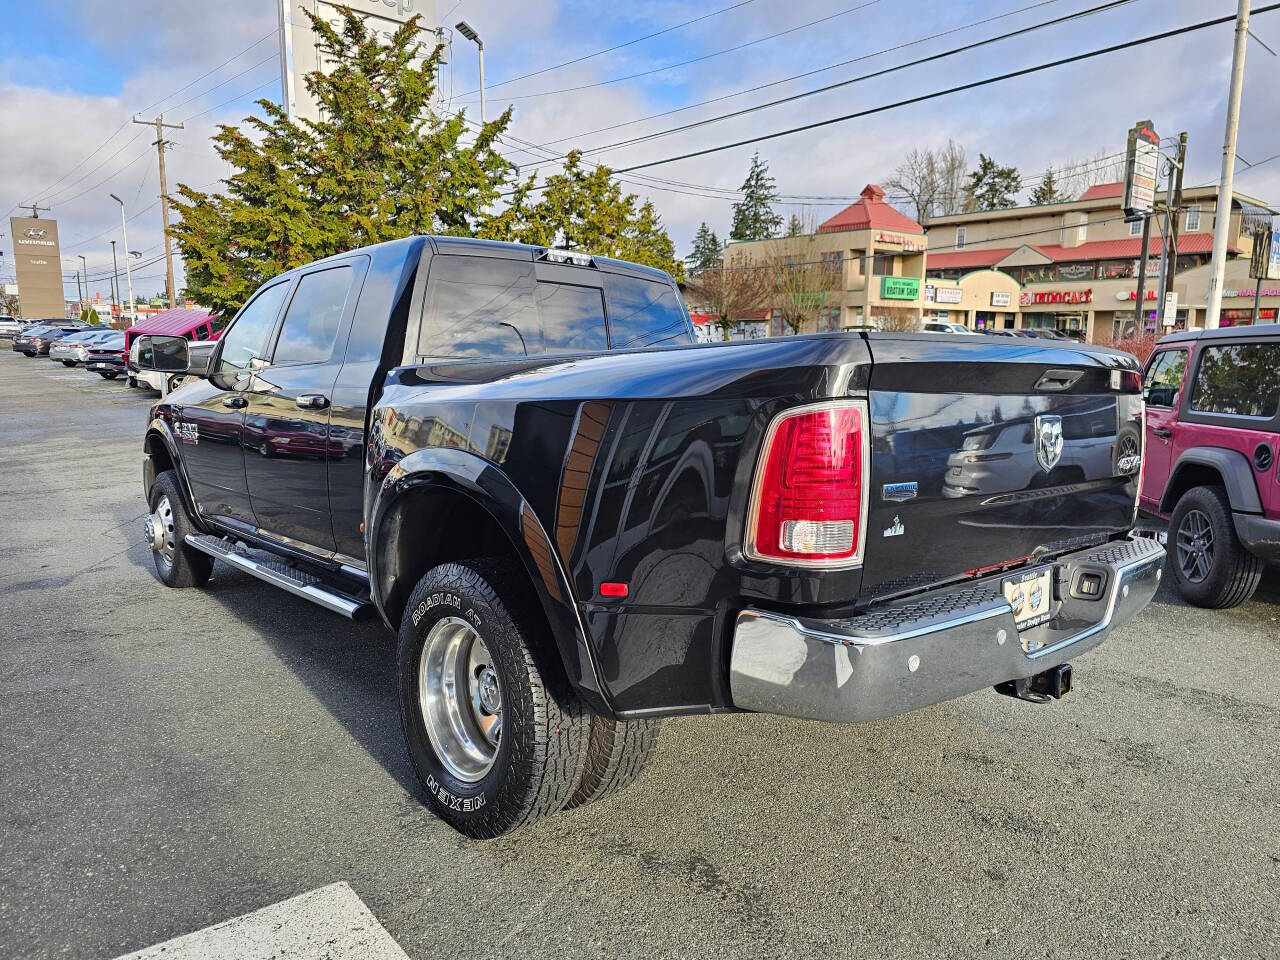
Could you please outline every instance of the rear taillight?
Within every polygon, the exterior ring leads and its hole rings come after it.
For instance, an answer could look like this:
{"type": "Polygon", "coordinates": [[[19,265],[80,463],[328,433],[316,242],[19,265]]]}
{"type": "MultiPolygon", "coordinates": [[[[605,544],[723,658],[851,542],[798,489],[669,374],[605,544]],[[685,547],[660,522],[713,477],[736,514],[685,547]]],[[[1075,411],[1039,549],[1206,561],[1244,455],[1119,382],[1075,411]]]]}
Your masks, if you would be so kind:
{"type": "Polygon", "coordinates": [[[776,417],[766,433],[752,491],[745,542],[745,554],[751,558],[804,566],[845,567],[862,562],[869,469],[869,429],[866,401],[844,399],[792,410],[776,417]]]}

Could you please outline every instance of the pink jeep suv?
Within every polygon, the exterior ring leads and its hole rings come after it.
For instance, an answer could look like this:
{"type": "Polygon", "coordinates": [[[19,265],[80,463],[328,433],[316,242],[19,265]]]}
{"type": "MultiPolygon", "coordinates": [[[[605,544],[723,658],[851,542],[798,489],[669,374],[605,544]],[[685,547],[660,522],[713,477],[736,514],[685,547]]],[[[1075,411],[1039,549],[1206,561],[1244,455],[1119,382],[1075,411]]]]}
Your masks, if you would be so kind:
{"type": "Polygon", "coordinates": [[[1222,608],[1241,604],[1253,595],[1266,562],[1280,560],[1280,388],[1280,325],[1262,325],[1172,334],[1160,340],[1146,367],[1143,384],[1146,407],[1144,474],[1139,500],[1142,510],[1169,519],[1167,551],[1172,574],[1182,596],[1199,607],[1222,608]]]}

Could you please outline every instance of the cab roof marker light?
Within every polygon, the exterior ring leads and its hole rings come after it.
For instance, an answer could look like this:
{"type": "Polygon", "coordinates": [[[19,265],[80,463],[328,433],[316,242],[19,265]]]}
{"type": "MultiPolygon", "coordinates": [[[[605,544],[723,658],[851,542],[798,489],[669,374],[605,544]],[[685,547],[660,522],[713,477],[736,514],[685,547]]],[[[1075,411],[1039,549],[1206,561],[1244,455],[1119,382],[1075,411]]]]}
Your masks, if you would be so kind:
{"type": "Polygon", "coordinates": [[[540,259],[546,260],[551,262],[570,263],[577,265],[594,267],[596,265],[593,255],[576,251],[552,248],[548,248],[540,255],[540,259]]]}

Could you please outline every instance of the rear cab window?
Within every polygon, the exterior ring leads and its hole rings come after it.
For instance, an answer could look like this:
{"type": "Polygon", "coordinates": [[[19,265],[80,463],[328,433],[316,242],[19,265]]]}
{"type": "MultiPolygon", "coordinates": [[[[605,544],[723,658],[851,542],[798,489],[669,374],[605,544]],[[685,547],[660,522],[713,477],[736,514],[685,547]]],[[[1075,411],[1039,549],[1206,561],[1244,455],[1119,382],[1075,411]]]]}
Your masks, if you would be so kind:
{"type": "Polygon", "coordinates": [[[1271,419],[1280,409],[1280,342],[1274,343],[1249,343],[1220,345],[1207,345],[1202,348],[1190,396],[1190,409],[1199,413],[1271,419]]]}
{"type": "Polygon", "coordinates": [[[434,258],[426,293],[417,353],[425,357],[466,357],[500,359],[606,350],[607,342],[603,300],[596,275],[584,269],[578,274],[564,267],[542,270],[535,262],[485,257],[441,257],[434,258]],[[564,282],[581,275],[582,283],[564,282]]]}
{"type": "Polygon", "coordinates": [[[1181,389],[1187,364],[1188,352],[1184,347],[1156,352],[1149,363],[1143,384],[1145,401],[1149,406],[1174,407],[1181,389]]]}
{"type": "Polygon", "coordinates": [[[664,345],[688,344],[693,342],[690,323],[680,300],[670,285],[664,282],[610,273],[604,273],[604,286],[609,308],[609,332],[611,348],[617,350],[664,345]]]}

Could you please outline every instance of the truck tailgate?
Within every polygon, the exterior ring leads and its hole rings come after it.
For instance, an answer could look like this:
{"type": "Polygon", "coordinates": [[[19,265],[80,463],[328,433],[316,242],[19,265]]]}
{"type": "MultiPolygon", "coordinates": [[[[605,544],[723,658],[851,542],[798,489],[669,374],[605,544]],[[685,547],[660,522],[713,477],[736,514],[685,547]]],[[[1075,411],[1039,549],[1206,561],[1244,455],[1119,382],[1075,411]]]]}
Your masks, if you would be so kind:
{"type": "Polygon", "coordinates": [[[1133,523],[1142,439],[1142,406],[1136,361],[1126,355],[1095,348],[953,335],[869,335],[874,364],[869,388],[872,432],[871,485],[863,585],[864,597],[883,597],[1025,561],[1029,557],[1073,549],[1127,530],[1133,523]]]}

